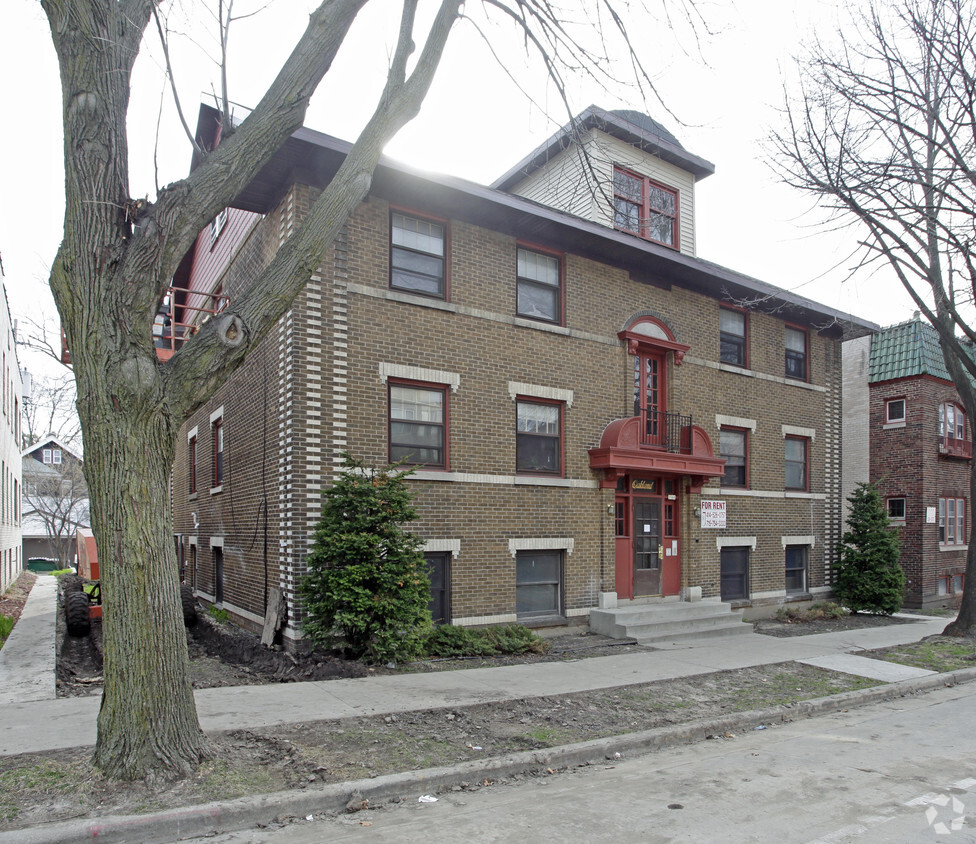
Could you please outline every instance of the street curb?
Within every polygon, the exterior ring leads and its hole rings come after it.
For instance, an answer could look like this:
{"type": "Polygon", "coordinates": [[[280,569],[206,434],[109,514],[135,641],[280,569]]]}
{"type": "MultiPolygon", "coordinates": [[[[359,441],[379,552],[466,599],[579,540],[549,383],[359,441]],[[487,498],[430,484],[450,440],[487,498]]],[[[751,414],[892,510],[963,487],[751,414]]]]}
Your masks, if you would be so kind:
{"type": "Polygon", "coordinates": [[[94,820],[80,820],[0,832],[0,844],[71,844],[90,841],[153,844],[255,828],[288,817],[304,818],[321,813],[346,811],[350,803],[371,807],[423,793],[436,793],[467,782],[477,784],[521,774],[530,774],[601,763],[766,725],[782,724],[976,680],[976,668],[967,668],[765,709],[745,712],[541,750],[520,752],[501,757],[318,787],[252,796],[145,815],[111,816],[94,820]]]}

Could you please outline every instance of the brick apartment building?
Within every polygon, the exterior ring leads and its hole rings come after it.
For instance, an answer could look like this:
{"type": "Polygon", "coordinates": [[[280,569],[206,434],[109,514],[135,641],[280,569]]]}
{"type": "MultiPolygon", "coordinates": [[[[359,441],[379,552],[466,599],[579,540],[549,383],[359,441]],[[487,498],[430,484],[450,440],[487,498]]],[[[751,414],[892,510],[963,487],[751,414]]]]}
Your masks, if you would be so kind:
{"type": "Polygon", "coordinates": [[[958,606],[964,583],[968,546],[969,491],[972,454],[972,430],[947,370],[936,330],[916,314],[915,319],[845,343],[845,378],[846,430],[860,430],[864,441],[857,452],[852,448],[844,454],[867,455],[867,467],[844,466],[850,477],[874,482],[885,497],[889,516],[901,539],[901,564],[906,576],[906,607],[958,606]]]}
{"type": "MultiPolygon", "coordinates": [[[[410,482],[421,517],[413,527],[426,541],[436,618],[465,625],[520,621],[532,625],[584,622],[593,608],[703,600],[760,609],[825,593],[841,526],[841,340],[877,327],[695,257],[695,184],[714,170],[646,115],[591,108],[490,187],[419,172],[384,158],[370,192],[276,331],[184,429],[172,471],[175,529],[187,576],[201,597],[251,625],[262,622],[269,588],[281,588],[288,605],[287,638],[300,637],[301,607],[296,592],[321,499],[345,451],[376,465],[405,458],[417,468],[410,482]]],[[[304,128],[295,134],[236,201],[199,239],[175,281],[160,345],[212,310],[223,309],[285,242],[350,145],[304,128]]],[[[203,108],[201,141],[212,144],[215,115],[203,108]]]]}

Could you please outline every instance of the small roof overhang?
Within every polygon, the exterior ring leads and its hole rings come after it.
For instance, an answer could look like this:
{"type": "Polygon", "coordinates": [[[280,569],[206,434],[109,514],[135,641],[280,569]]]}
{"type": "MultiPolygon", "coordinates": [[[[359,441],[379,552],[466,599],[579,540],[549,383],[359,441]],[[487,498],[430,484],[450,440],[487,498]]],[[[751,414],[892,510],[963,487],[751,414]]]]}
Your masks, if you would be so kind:
{"type": "Polygon", "coordinates": [[[715,456],[707,433],[697,425],[692,425],[682,432],[683,451],[678,453],[641,445],[640,440],[640,416],[612,421],[604,431],[600,446],[589,450],[591,470],[604,472],[601,488],[615,487],[618,478],[628,474],[653,474],[688,478],[691,491],[699,491],[707,478],[724,475],[726,459],[715,456]]]}

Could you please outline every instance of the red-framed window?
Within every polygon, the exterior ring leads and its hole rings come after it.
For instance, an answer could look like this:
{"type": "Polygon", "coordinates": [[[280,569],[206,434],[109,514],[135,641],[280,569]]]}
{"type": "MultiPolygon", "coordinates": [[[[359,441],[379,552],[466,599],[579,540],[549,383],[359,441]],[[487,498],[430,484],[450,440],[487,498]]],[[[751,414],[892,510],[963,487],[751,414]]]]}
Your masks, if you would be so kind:
{"type": "Polygon", "coordinates": [[[628,499],[624,498],[617,498],[615,501],[615,537],[627,537],[630,535],[629,524],[629,514],[628,499]]]}
{"type": "Polygon", "coordinates": [[[446,386],[419,382],[391,382],[388,386],[388,437],[390,462],[403,461],[407,464],[446,469],[448,465],[448,391],[446,386]]]}
{"type": "Polygon", "coordinates": [[[212,486],[215,488],[222,486],[224,478],[224,426],[222,416],[213,420],[211,424],[212,444],[212,464],[213,468],[212,481],[212,486]]]}
{"type": "Polygon", "coordinates": [[[808,380],[808,331],[787,324],[785,328],[785,374],[787,378],[804,381],[808,380]]]}
{"type": "Polygon", "coordinates": [[[561,402],[545,402],[537,399],[517,398],[516,403],[516,469],[517,473],[541,474],[561,476],[563,463],[562,450],[562,428],[563,406],[561,402]]]}
{"type": "Polygon", "coordinates": [[[941,453],[955,456],[966,457],[971,457],[971,446],[967,438],[967,424],[965,411],[958,404],[951,402],[941,404],[939,414],[939,449],[941,453]]]}
{"type": "Polygon", "coordinates": [[[189,493],[193,494],[197,492],[197,436],[194,435],[188,438],[188,463],[189,493]]]}
{"type": "Polygon", "coordinates": [[[723,306],[720,309],[720,362],[747,368],[748,362],[748,317],[746,311],[723,306]]]}
{"type": "Polygon", "coordinates": [[[678,203],[678,191],[623,168],[614,166],[614,228],[636,234],[643,238],[677,249],[679,245],[678,203]]]}
{"type": "Polygon", "coordinates": [[[795,491],[809,491],[809,440],[804,437],[786,436],[784,442],[784,465],[785,489],[795,491]]]}
{"type": "Polygon", "coordinates": [[[399,290],[442,299],[447,299],[447,221],[414,216],[398,210],[390,210],[390,287],[399,290]]]}
{"type": "Polygon", "coordinates": [[[886,507],[889,520],[894,523],[904,523],[906,519],[906,499],[903,497],[890,497],[886,499],[886,507]]]}
{"type": "Polygon", "coordinates": [[[966,507],[966,498],[940,498],[938,505],[938,528],[939,544],[945,546],[966,545],[968,540],[965,527],[966,507]]]}
{"type": "Polygon", "coordinates": [[[907,406],[905,397],[892,398],[887,399],[885,403],[885,420],[886,424],[906,423],[907,406]]]}
{"type": "Polygon", "coordinates": [[[720,456],[726,460],[725,473],[722,482],[723,487],[748,487],[748,429],[723,426],[720,430],[720,456]]]}
{"type": "Polygon", "coordinates": [[[516,314],[521,317],[559,324],[562,320],[562,262],[559,256],[519,245],[517,249],[517,269],[516,314]]]}

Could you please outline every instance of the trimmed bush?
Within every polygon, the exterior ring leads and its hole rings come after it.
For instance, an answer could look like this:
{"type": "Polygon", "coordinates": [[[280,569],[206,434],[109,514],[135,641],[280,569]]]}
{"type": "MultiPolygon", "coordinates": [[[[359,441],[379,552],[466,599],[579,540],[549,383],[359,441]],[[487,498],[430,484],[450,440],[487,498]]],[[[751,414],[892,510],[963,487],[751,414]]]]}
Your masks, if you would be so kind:
{"type": "Polygon", "coordinates": [[[482,656],[488,656],[501,654],[544,653],[549,650],[549,643],[522,625],[513,624],[499,627],[481,628],[456,627],[447,624],[435,627],[426,641],[424,651],[426,656],[442,658],[482,656]]]}
{"type": "Polygon", "coordinates": [[[889,519],[879,492],[873,484],[860,483],[849,498],[848,531],[844,534],[839,547],[840,560],[834,590],[839,601],[854,613],[861,612],[890,615],[902,606],[905,582],[904,573],[899,564],[900,544],[898,537],[890,527],[889,519]]]}
{"type": "Polygon", "coordinates": [[[431,629],[430,603],[430,582],[422,549],[424,541],[400,526],[417,518],[405,480],[409,473],[395,467],[370,468],[346,455],[344,470],[333,486],[324,491],[323,516],[316,529],[314,542],[307,561],[308,571],[299,587],[308,616],[303,623],[303,633],[316,645],[342,650],[350,657],[372,663],[409,661],[420,654],[431,629]]]}

